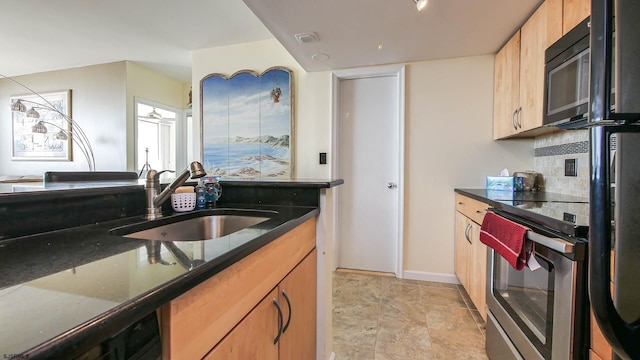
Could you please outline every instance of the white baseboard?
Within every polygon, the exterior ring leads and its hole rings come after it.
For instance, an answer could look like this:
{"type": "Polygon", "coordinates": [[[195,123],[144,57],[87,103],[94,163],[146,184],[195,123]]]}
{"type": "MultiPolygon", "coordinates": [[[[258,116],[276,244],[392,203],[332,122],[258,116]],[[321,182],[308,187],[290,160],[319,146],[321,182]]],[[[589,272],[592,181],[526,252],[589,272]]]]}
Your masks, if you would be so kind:
{"type": "Polygon", "coordinates": [[[329,358],[329,360],[335,360],[335,354],[336,353],[332,352],[329,358]]]}
{"type": "Polygon", "coordinates": [[[402,276],[406,279],[425,281],[445,283],[454,284],[460,284],[460,283],[456,275],[454,274],[433,273],[416,271],[404,271],[402,276]]]}

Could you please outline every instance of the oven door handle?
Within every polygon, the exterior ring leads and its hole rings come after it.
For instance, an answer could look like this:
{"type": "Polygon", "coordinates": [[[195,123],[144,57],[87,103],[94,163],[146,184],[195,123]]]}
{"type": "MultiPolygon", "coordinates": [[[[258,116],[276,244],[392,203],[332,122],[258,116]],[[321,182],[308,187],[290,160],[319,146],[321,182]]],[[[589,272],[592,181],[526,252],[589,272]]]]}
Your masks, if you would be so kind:
{"type": "Polygon", "coordinates": [[[569,242],[559,238],[552,238],[536,233],[532,231],[527,231],[526,235],[528,239],[536,243],[544,246],[551,249],[563,254],[570,254],[574,253],[574,245],[569,242]]]}

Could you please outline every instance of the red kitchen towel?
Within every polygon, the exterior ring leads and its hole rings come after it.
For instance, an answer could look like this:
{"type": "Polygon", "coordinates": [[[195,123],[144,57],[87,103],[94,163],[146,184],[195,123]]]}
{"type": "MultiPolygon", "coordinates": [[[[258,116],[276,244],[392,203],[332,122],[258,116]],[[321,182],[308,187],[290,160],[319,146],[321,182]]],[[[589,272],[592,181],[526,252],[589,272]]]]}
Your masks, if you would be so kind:
{"type": "Polygon", "coordinates": [[[526,240],[526,232],[530,229],[491,212],[487,212],[481,226],[480,241],[495,250],[502,256],[517,270],[522,270],[527,264],[533,248],[526,240]]]}

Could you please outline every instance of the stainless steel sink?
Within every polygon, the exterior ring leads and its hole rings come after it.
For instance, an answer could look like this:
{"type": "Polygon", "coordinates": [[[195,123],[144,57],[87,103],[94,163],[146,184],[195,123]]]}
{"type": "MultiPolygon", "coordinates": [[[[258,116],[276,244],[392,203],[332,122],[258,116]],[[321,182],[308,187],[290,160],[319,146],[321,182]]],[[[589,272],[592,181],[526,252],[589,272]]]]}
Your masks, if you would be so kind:
{"type": "MultiPolygon", "coordinates": [[[[208,215],[188,218],[171,222],[156,226],[149,227],[142,224],[138,224],[131,226],[123,227],[111,230],[111,234],[118,235],[129,238],[165,241],[185,241],[206,240],[219,238],[261,223],[270,219],[266,216],[232,215],[234,214],[221,214],[219,215],[208,215]],[[142,226],[144,230],[140,229],[142,226]]],[[[274,214],[266,213],[261,215],[276,215],[274,214]]]]}

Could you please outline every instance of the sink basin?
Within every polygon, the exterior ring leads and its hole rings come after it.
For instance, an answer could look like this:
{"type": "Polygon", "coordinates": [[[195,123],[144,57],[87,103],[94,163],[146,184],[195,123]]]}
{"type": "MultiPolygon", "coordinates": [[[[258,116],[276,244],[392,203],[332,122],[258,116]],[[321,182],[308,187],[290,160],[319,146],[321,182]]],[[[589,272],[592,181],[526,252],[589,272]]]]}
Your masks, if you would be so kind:
{"type": "Polygon", "coordinates": [[[252,215],[228,214],[210,214],[210,212],[205,212],[200,216],[192,217],[177,216],[173,218],[168,218],[117,228],[110,231],[111,234],[118,235],[129,238],[165,241],[185,241],[208,240],[222,237],[252,226],[259,224],[270,219],[269,215],[274,217],[275,213],[269,212],[248,212],[252,215]]]}

